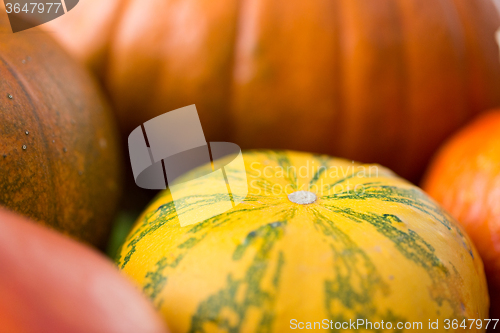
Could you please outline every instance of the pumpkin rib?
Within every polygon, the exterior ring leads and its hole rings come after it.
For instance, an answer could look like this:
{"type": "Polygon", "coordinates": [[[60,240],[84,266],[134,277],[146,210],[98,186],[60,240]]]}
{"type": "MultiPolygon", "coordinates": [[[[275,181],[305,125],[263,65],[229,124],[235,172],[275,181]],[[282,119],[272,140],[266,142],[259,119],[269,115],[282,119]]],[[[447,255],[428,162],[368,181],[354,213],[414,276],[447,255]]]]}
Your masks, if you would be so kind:
{"type": "MultiPolygon", "coordinates": [[[[461,32],[462,39],[461,37],[460,49],[463,51],[460,55],[460,59],[462,59],[465,64],[471,63],[472,59],[471,54],[467,46],[468,42],[467,29],[464,28],[467,22],[462,10],[461,12],[458,7],[457,1],[454,0],[453,5],[454,3],[453,9],[455,17],[456,15],[454,22],[459,21],[456,25],[461,32]]],[[[469,119],[475,115],[470,113],[470,111],[477,107],[474,102],[474,98],[470,94],[470,86],[468,74],[465,69],[468,65],[461,70],[464,74],[462,78],[463,78],[463,87],[460,96],[464,95],[468,97],[461,103],[469,107],[469,113],[467,108],[461,113],[463,120],[458,124],[459,128],[464,125],[465,121],[469,119]]]]}
{"type": "MultiPolygon", "coordinates": [[[[414,1],[403,1],[404,29],[407,33],[407,41],[408,85],[412,92],[408,101],[409,116],[408,121],[413,125],[408,128],[409,132],[405,135],[408,145],[407,151],[403,154],[405,163],[411,163],[411,156],[422,151],[429,156],[436,145],[427,140],[432,136],[422,133],[439,133],[441,141],[446,134],[437,132],[434,125],[443,123],[442,119],[436,121],[432,119],[434,115],[430,115],[420,110],[427,108],[442,108],[443,101],[437,101],[438,94],[455,95],[456,87],[454,82],[450,82],[446,88],[438,87],[432,82],[428,85],[424,85],[429,77],[433,76],[441,71],[441,75],[449,78],[450,72],[455,76],[455,67],[450,59],[443,65],[444,58],[454,58],[455,51],[449,47],[453,27],[442,28],[440,20],[442,16],[446,15],[445,10],[437,1],[422,7],[422,2],[414,1]],[[428,38],[426,44],[427,49],[423,49],[419,43],[412,42],[425,38],[423,34],[434,28],[439,28],[434,34],[428,38]],[[434,54],[427,51],[433,47],[443,47],[443,52],[434,54]],[[426,16],[426,21],[418,20],[422,16],[426,16]]],[[[449,127],[449,121],[445,120],[447,125],[441,127],[449,127]]],[[[446,117],[442,113],[441,118],[446,117]]],[[[421,163],[420,168],[425,167],[421,163]]]]}
{"type": "MultiPolygon", "coordinates": [[[[84,239],[89,239],[91,234],[98,229],[103,227],[99,225],[93,227],[95,230],[91,230],[88,226],[82,225],[77,228],[78,230],[66,230],[71,235],[74,233],[82,232],[82,235],[79,237],[84,237],[84,239]],[[80,229],[87,227],[86,234],[80,229]]],[[[60,90],[60,91],[64,91],[65,83],[60,81],[58,77],[55,77],[50,69],[45,66],[45,74],[51,79],[60,90]]],[[[68,105],[72,105],[75,109],[79,107],[75,102],[75,100],[71,98],[66,94],[62,94],[62,96],[68,105]]],[[[91,151],[85,149],[93,148],[95,143],[88,141],[86,146],[83,146],[83,151],[91,151]]],[[[88,121],[88,123],[92,123],[91,115],[83,113],[88,121]]],[[[93,162],[89,157],[86,161],[86,166],[93,165],[93,162]]],[[[57,215],[56,221],[59,217],[59,213],[61,213],[61,207],[57,207],[57,215]]],[[[54,226],[59,226],[60,230],[65,230],[66,228],[59,223],[54,226]]],[[[90,136],[84,127],[81,134],[90,136]]],[[[113,124],[114,119],[108,116],[108,122],[113,124]]],[[[105,98],[101,93],[96,91],[95,93],[101,98],[105,98]]],[[[64,195],[64,190],[59,190],[57,195],[64,195]]],[[[93,217],[91,217],[90,221],[87,221],[87,223],[92,222],[93,217]]],[[[54,176],[53,170],[51,171],[52,178],[54,176]]],[[[46,143],[46,138],[44,134],[44,139],[46,143]]],[[[100,187],[103,184],[99,184],[100,187]]],[[[52,225],[52,221],[51,223],[48,225],[52,225]]],[[[104,240],[100,241],[104,243],[104,240]]],[[[93,184],[95,186],[98,184],[93,184]]],[[[98,187],[93,187],[97,189],[98,187]]],[[[94,83],[91,77],[92,82],[94,83]]],[[[48,149],[48,146],[45,147],[48,149]]]]}
{"type": "MultiPolygon", "coordinates": [[[[365,162],[372,162],[377,158],[370,147],[363,142],[367,137],[374,146],[390,146],[391,155],[400,141],[393,139],[392,126],[394,119],[391,115],[397,116],[404,96],[400,93],[405,88],[400,84],[404,79],[404,73],[400,72],[401,56],[401,45],[392,42],[399,39],[398,21],[394,16],[395,2],[368,2],[364,5],[363,1],[344,1],[346,30],[352,45],[343,45],[344,59],[347,74],[343,83],[345,85],[346,107],[349,111],[346,115],[346,128],[350,128],[349,133],[345,135],[344,148],[341,152],[340,156],[349,156],[352,150],[359,152],[351,158],[365,162]],[[377,40],[379,47],[372,47],[371,40],[377,40]],[[387,66],[378,66],[378,64],[386,61],[387,66]],[[378,111],[385,105],[385,110],[383,114],[378,111]],[[393,28],[386,30],[386,25],[393,28]]],[[[387,157],[381,154],[380,158],[387,157]]]]}
{"type": "MultiPolygon", "coordinates": [[[[333,40],[338,40],[335,46],[336,56],[335,60],[337,72],[333,73],[338,79],[338,83],[334,88],[337,92],[333,99],[336,106],[338,104],[337,117],[340,117],[338,126],[338,130],[343,130],[341,124],[348,123],[349,114],[347,114],[340,111],[347,107],[348,103],[347,93],[348,87],[346,83],[348,75],[347,65],[348,59],[345,54],[345,49],[346,37],[344,31],[348,31],[347,26],[345,11],[345,4],[341,2],[333,2],[336,6],[336,18],[339,19],[335,21],[338,29],[338,36],[333,40]]],[[[337,140],[340,147],[348,146],[348,139],[341,135],[337,140]]],[[[339,155],[343,156],[345,154],[340,150],[339,155]]]]}
{"type": "MultiPolygon", "coordinates": [[[[456,5],[452,6],[452,2],[448,2],[448,8],[444,9],[447,14],[445,17],[451,26],[452,23],[455,29],[449,31],[457,31],[457,34],[451,34],[452,41],[455,41],[453,50],[457,54],[456,59],[459,59],[466,63],[469,58],[467,45],[467,40],[465,36],[464,22],[456,5]],[[453,18],[451,18],[449,12],[453,12],[453,18]]],[[[463,98],[466,94],[469,83],[467,79],[465,68],[456,68],[455,70],[461,71],[461,84],[455,96],[458,100],[457,94],[460,95],[461,103],[465,105],[469,105],[469,108],[459,108],[456,110],[460,111],[461,118],[457,120],[456,127],[458,128],[464,124],[469,119],[476,114],[472,111],[474,109],[469,100],[463,98]]],[[[445,6],[445,1],[440,0],[440,5],[445,6]]]]}
{"type": "MultiPolygon", "coordinates": [[[[0,52],[0,60],[4,64],[6,68],[19,85],[23,92],[26,99],[31,107],[31,113],[36,120],[36,124],[39,130],[42,135],[41,136],[46,151],[48,151],[48,144],[46,140],[45,131],[41,123],[39,115],[37,114],[35,104],[34,104],[30,94],[27,92],[31,89],[27,89],[27,85],[30,85],[25,80],[16,73],[10,63],[6,61],[0,52]]],[[[50,183],[49,189],[52,193],[50,195],[55,198],[56,197],[55,190],[55,186],[53,170],[53,161],[49,157],[50,154],[42,154],[47,157],[45,158],[45,162],[48,166],[46,169],[49,175],[48,179],[50,183]]],[[[59,211],[56,201],[51,201],[51,208],[48,214],[54,218],[49,222],[57,228],[61,228],[59,220],[59,211]]],[[[43,190],[47,190],[46,186],[43,190]]],[[[45,221],[38,221],[43,223],[45,221]]]]}
{"type": "MultiPolygon", "coordinates": [[[[131,1],[129,0],[119,0],[123,3],[119,5],[117,10],[113,11],[115,16],[112,16],[112,23],[110,23],[111,28],[108,34],[108,38],[104,48],[102,51],[101,64],[94,64],[93,67],[96,71],[103,72],[103,68],[109,68],[109,63],[111,60],[111,41],[117,37],[118,33],[118,29],[121,25],[120,22],[123,18],[124,14],[127,10],[130,5],[131,1]]],[[[101,81],[102,81],[102,76],[98,76],[101,81]]]]}
{"type": "MultiPolygon", "coordinates": [[[[405,119],[411,119],[410,82],[410,71],[407,69],[409,60],[408,53],[408,44],[401,45],[401,59],[402,65],[400,69],[403,73],[401,76],[403,89],[400,91],[401,103],[401,107],[396,114],[398,121],[402,121],[405,119]]],[[[397,129],[393,141],[396,143],[393,143],[395,148],[392,154],[399,156],[400,160],[406,161],[406,158],[402,157],[409,150],[403,148],[410,146],[411,141],[406,129],[403,127],[396,127],[397,129]]],[[[407,3],[403,0],[398,0],[396,4],[399,29],[400,29],[400,38],[406,40],[408,32],[404,25],[402,17],[404,17],[404,9],[401,3],[407,3]]],[[[401,167],[395,165],[390,167],[393,169],[401,167]]]]}
{"type": "Polygon", "coordinates": [[[486,92],[493,92],[497,91],[494,82],[499,77],[498,72],[493,73],[490,66],[486,66],[486,64],[497,64],[499,58],[498,47],[493,50],[495,52],[480,52],[481,47],[487,44],[487,36],[494,38],[500,16],[492,1],[484,0],[472,1],[454,0],[466,36],[467,66],[473,70],[469,72],[468,84],[468,91],[471,95],[470,100],[476,109],[485,110],[491,107],[490,103],[500,103],[500,95],[496,94],[489,94],[486,92]],[[482,23],[487,21],[489,23],[485,25],[481,24],[478,27],[477,23],[482,23]],[[486,80],[479,79],[478,74],[486,74],[480,76],[486,80]],[[481,21],[478,20],[477,16],[481,16],[481,21]],[[477,12],[479,15],[472,15],[477,12]],[[481,28],[481,32],[476,30],[481,28]],[[488,100],[488,96],[493,100],[488,100]]]}
{"type": "MultiPolygon", "coordinates": [[[[330,123],[328,124],[334,134],[338,132],[342,129],[342,124],[345,117],[341,111],[344,107],[344,99],[342,91],[343,82],[345,75],[344,70],[341,45],[343,40],[343,34],[340,32],[344,30],[342,27],[343,23],[342,15],[340,13],[341,2],[333,1],[332,4],[333,7],[331,12],[333,16],[332,21],[334,25],[333,41],[333,71],[331,75],[335,75],[338,79],[337,86],[332,87],[331,92],[332,96],[332,109],[335,114],[330,123]]],[[[338,145],[342,145],[341,141],[338,145]]]]}
{"type": "Polygon", "coordinates": [[[227,83],[228,87],[227,90],[228,94],[225,100],[225,107],[222,107],[221,115],[220,120],[228,126],[224,126],[224,136],[231,137],[236,130],[231,126],[229,125],[232,121],[233,116],[230,111],[231,111],[231,107],[234,101],[234,77],[237,65],[237,46],[240,39],[241,23],[243,21],[245,4],[249,2],[246,0],[240,0],[236,6],[234,17],[235,17],[234,24],[234,37],[232,43],[232,49],[228,67],[230,69],[227,74],[228,76],[227,83]]]}
{"type": "Polygon", "coordinates": [[[4,76],[0,81],[1,89],[12,92],[13,98],[4,97],[3,110],[0,114],[0,131],[3,139],[0,144],[4,157],[0,162],[3,171],[0,175],[0,202],[8,208],[88,243],[98,246],[103,246],[111,225],[113,214],[119,199],[122,157],[117,138],[118,133],[108,104],[92,77],[45,33],[36,28],[31,32],[11,34],[7,18],[0,15],[0,32],[4,35],[1,39],[0,69],[4,76]]]}
{"type": "MultiPolygon", "coordinates": [[[[403,100],[401,110],[401,119],[407,119],[410,123],[414,124],[415,116],[415,112],[413,108],[413,100],[411,92],[412,82],[415,76],[411,69],[412,60],[410,44],[405,43],[403,48],[402,55],[404,63],[406,64],[405,75],[402,75],[405,89],[399,96],[403,96],[403,100]]],[[[399,143],[397,146],[404,147],[408,147],[405,149],[397,149],[398,153],[393,153],[398,156],[400,163],[406,164],[413,151],[412,144],[419,139],[417,131],[403,127],[399,127],[399,131],[398,135],[394,141],[399,143]]],[[[405,24],[407,17],[407,13],[412,11],[410,9],[411,1],[399,0],[397,2],[398,11],[400,16],[399,24],[403,40],[410,40],[410,31],[407,24],[405,24]]],[[[391,169],[403,169],[408,166],[400,166],[390,165],[391,169]]]]}

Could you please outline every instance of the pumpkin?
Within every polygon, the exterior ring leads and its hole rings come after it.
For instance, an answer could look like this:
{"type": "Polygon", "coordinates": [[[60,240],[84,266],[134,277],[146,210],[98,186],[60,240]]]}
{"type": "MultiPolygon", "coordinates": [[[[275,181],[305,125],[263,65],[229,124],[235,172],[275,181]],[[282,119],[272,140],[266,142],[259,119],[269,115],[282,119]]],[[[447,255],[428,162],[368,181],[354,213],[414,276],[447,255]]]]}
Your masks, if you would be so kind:
{"type": "Polygon", "coordinates": [[[500,71],[499,56],[494,34],[500,21],[492,0],[395,1],[345,0],[239,1],[166,0],[162,1],[124,0],[107,1],[87,0],[60,19],[50,22],[46,27],[77,56],[97,71],[111,96],[123,131],[126,135],[144,122],[168,111],[196,103],[207,139],[234,142],[245,148],[293,149],[331,154],[361,161],[383,163],[407,179],[416,181],[423,172],[432,154],[447,137],[484,109],[500,105],[500,71]]]}
{"type": "Polygon", "coordinates": [[[12,34],[5,14],[0,14],[0,129],[0,204],[51,227],[89,243],[101,246],[105,242],[119,197],[121,182],[121,156],[118,133],[114,117],[104,96],[88,72],[77,63],[43,31],[37,29],[12,34]]]}
{"type": "MultiPolygon", "coordinates": [[[[78,5],[64,15],[56,19],[43,24],[41,28],[49,32],[53,36],[77,59],[97,74],[102,75],[102,71],[105,66],[106,56],[110,40],[117,22],[124,7],[128,0],[108,0],[104,1],[94,0],[86,0],[78,2],[78,5]]],[[[4,5],[0,2],[0,7],[4,5]]]]}
{"type": "MultiPolygon", "coordinates": [[[[169,190],[161,192],[138,220],[121,249],[117,262],[121,270],[130,276],[157,307],[173,332],[286,332],[299,323],[333,321],[333,325],[358,319],[380,324],[382,320],[396,329],[398,323],[421,322],[425,331],[430,320],[440,322],[439,331],[444,333],[444,320],[486,318],[488,314],[488,295],[481,259],[467,236],[452,217],[418,188],[379,165],[365,165],[323,155],[285,151],[248,151],[243,154],[246,171],[234,169],[226,170],[231,188],[239,188],[247,182],[248,194],[239,204],[226,212],[198,223],[181,227],[178,214],[196,214],[229,202],[227,193],[206,190],[219,188],[205,178],[197,178],[199,169],[179,180],[196,179],[173,201],[169,190]]],[[[484,328],[473,328],[469,331],[484,332],[484,328]]]]}
{"type": "Polygon", "coordinates": [[[495,110],[484,115],[454,135],[440,150],[430,166],[422,185],[424,189],[454,216],[465,228],[476,245],[484,263],[492,302],[490,318],[500,318],[500,312],[500,110],[495,110]]]}
{"type": "Polygon", "coordinates": [[[166,331],[165,326],[149,302],[116,268],[109,260],[91,249],[51,230],[35,224],[22,216],[0,209],[0,332],[21,333],[27,332],[118,333],[160,333],[166,331]]]}

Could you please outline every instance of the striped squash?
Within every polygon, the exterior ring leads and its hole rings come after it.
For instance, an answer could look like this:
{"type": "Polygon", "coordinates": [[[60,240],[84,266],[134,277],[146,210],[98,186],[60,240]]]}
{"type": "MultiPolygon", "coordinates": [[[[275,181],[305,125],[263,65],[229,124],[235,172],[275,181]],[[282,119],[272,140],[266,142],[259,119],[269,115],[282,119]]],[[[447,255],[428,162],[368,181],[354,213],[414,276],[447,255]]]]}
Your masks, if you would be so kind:
{"type": "MultiPolygon", "coordinates": [[[[284,332],[300,322],[334,323],[360,319],[376,323],[422,322],[424,332],[430,321],[439,320],[440,331],[444,331],[444,319],[474,319],[487,317],[489,304],[482,262],[468,237],[451,217],[418,188],[378,165],[363,165],[327,156],[285,151],[250,151],[244,153],[249,194],[243,202],[225,213],[193,225],[180,227],[172,199],[168,190],[161,193],[141,216],[119,252],[117,260],[119,267],[135,281],[160,311],[173,332],[284,332]]],[[[206,196],[187,196],[178,202],[181,210],[213,205],[225,197],[219,193],[206,196]]],[[[195,193],[208,185],[201,182],[191,189],[195,193]]]]}

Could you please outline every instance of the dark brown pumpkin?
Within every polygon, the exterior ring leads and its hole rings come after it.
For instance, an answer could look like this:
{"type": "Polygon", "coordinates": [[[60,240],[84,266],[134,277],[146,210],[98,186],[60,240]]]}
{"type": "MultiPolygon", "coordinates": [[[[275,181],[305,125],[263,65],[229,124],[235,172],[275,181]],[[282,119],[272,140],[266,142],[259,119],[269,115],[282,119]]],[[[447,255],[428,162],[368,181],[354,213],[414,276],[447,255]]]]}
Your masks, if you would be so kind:
{"type": "Polygon", "coordinates": [[[89,243],[103,245],[110,227],[120,191],[120,171],[121,157],[114,120],[107,103],[91,76],[82,68],[43,31],[36,29],[12,34],[6,16],[3,12],[0,16],[0,204],[89,243]]]}
{"type": "Polygon", "coordinates": [[[445,138],[481,111],[500,104],[500,63],[494,32],[500,25],[498,14],[491,0],[449,0],[433,1],[411,0],[270,0],[240,1],[164,0],[160,1],[114,0],[106,4],[105,10],[113,9],[109,16],[95,15],[102,1],[88,0],[59,20],[55,20],[49,28],[86,62],[97,68],[113,98],[125,134],[143,122],[165,112],[190,104],[196,103],[208,140],[231,140],[246,148],[283,148],[318,152],[386,165],[401,175],[412,180],[418,179],[431,156],[445,138]]]}

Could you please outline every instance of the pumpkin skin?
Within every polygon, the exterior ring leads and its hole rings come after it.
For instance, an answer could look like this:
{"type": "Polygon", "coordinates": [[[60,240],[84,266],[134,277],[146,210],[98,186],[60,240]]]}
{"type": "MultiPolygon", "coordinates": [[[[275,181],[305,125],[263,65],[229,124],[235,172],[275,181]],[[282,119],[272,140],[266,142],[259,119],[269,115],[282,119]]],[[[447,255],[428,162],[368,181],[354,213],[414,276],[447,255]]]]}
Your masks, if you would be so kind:
{"type": "MultiPolygon", "coordinates": [[[[127,0],[108,0],[104,1],[96,0],[87,0],[79,2],[77,7],[55,20],[49,21],[40,27],[49,32],[76,58],[92,70],[95,74],[102,75],[102,70],[105,68],[109,43],[115,27],[122,11],[125,7],[127,0]]],[[[0,3],[0,7],[5,4],[0,3]]]]}
{"type": "Polygon", "coordinates": [[[101,332],[106,333],[159,333],[166,332],[165,326],[151,305],[144,297],[106,258],[89,248],[53,231],[38,225],[18,215],[0,208],[0,332],[19,333],[51,332],[56,333],[70,332],[75,333],[101,332]]]}
{"type": "MultiPolygon", "coordinates": [[[[430,320],[486,318],[489,306],[486,283],[481,260],[472,243],[454,220],[420,189],[399,178],[387,169],[374,165],[363,165],[322,155],[294,152],[250,151],[244,153],[249,194],[241,204],[222,214],[197,224],[180,227],[169,190],[160,193],[139,219],[122,247],[117,263],[153,301],[173,332],[213,332],[218,331],[241,332],[289,332],[291,319],[306,322],[328,320],[339,321],[360,318],[381,322],[420,321],[425,325],[430,320]],[[298,190],[305,190],[317,194],[317,200],[313,204],[303,205],[291,202],[287,195],[298,190]]],[[[179,197],[180,211],[188,211],[192,208],[205,208],[221,202],[220,192],[205,196],[189,195],[179,197]]],[[[205,193],[213,184],[201,181],[189,188],[192,193],[205,193]]],[[[232,179],[244,179],[235,170],[232,179]]]]}
{"type": "Polygon", "coordinates": [[[441,149],[430,166],[422,185],[425,191],[443,205],[464,227],[476,245],[484,263],[492,302],[490,318],[500,318],[500,110],[496,110],[482,116],[452,137],[441,149]]]}
{"type": "Polygon", "coordinates": [[[114,118],[107,102],[96,84],[84,68],[73,60],[64,50],[43,31],[36,29],[12,34],[5,14],[0,14],[0,150],[0,204],[31,218],[84,241],[99,246],[103,245],[108,234],[121,189],[121,175],[122,157],[119,144],[119,137],[114,118]]]}
{"type": "Polygon", "coordinates": [[[208,141],[231,141],[245,148],[295,149],[323,153],[386,165],[405,178],[417,182],[434,152],[447,137],[481,111],[500,105],[500,69],[498,50],[494,34],[500,22],[492,0],[399,1],[340,0],[287,1],[283,0],[231,1],[172,0],[156,1],[129,0],[101,5],[99,0],[88,1],[47,27],[80,58],[98,70],[116,107],[123,132],[127,135],[140,124],[165,112],[192,104],[197,105],[208,141]],[[114,8],[107,20],[95,11],[104,6],[103,13],[114,8]]]}

